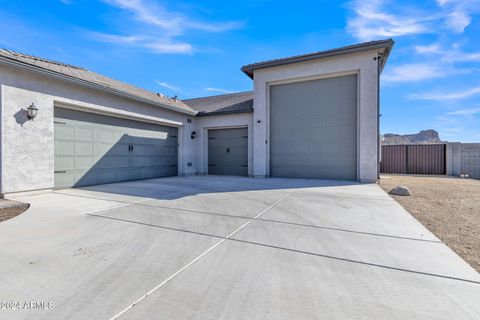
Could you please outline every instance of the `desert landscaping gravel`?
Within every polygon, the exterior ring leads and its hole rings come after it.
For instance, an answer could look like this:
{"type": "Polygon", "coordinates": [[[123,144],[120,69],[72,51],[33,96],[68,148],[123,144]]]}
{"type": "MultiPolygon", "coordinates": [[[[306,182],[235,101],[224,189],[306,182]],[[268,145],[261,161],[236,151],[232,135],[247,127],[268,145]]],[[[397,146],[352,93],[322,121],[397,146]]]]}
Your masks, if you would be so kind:
{"type": "Polygon", "coordinates": [[[0,222],[10,219],[22,213],[28,209],[28,205],[23,205],[25,206],[21,206],[12,208],[4,208],[0,209],[0,222]]]}
{"type": "Polygon", "coordinates": [[[391,196],[398,202],[419,221],[480,273],[480,180],[438,176],[417,176],[395,175],[384,175],[380,182],[380,186],[387,192],[396,186],[407,186],[411,191],[413,196],[391,196]]]}

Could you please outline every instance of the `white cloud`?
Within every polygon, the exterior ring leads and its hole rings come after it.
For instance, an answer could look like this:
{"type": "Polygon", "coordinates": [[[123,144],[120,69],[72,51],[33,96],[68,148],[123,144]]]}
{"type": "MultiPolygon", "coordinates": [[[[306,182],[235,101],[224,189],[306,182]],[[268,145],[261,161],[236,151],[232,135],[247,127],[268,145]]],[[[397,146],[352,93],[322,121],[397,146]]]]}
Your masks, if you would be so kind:
{"type": "Polygon", "coordinates": [[[174,91],[181,92],[181,89],[178,87],[173,85],[166,82],[161,82],[163,81],[156,80],[156,83],[160,86],[168,89],[174,91]]]}
{"type": "Polygon", "coordinates": [[[193,52],[193,48],[190,44],[186,43],[176,42],[161,41],[158,41],[154,42],[150,42],[145,44],[146,47],[157,53],[172,53],[185,54],[189,54],[193,52]]]}
{"type": "Polygon", "coordinates": [[[430,45],[419,45],[415,46],[415,50],[416,52],[421,54],[436,53],[440,53],[442,52],[441,47],[439,44],[432,44],[430,45]]]}
{"type": "Polygon", "coordinates": [[[445,26],[451,30],[458,33],[464,33],[465,28],[469,26],[472,20],[471,15],[480,12],[480,0],[438,0],[437,3],[442,10],[445,16],[444,21],[445,26]]]}
{"type": "Polygon", "coordinates": [[[439,44],[431,44],[429,45],[418,45],[414,47],[416,52],[420,54],[435,54],[440,56],[440,60],[447,62],[471,62],[480,61],[480,52],[467,52],[460,50],[458,44],[454,44],[449,48],[444,48],[439,44]]]}
{"type": "Polygon", "coordinates": [[[233,92],[228,90],[217,88],[207,87],[209,88],[205,88],[206,91],[215,92],[229,94],[227,93],[231,93],[233,92]]]}
{"type": "Polygon", "coordinates": [[[180,42],[176,42],[172,40],[168,39],[162,40],[156,40],[153,36],[135,35],[127,36],[121,35],[98,33],[91,33],[90,36],[95,40],[103,42],[110,43],[118,45],[129,45],[142,47],[147,48],[156,53],[160,53],[164,54],[168,53],[179,54],[192,54],[194,50],[191,44],[180,42]]]}
{"type": "Polygon", "coordinates": [[[462,109],[446,113],[447,115],[462,116],[471,116],[476,114],[480,114],[480,107],[476,108],[472,108],[462,109]]]}
{"type": "Polygon", "coordinates": [[[408,64],[394,67],[389,69],[390,71],[381,76],[383,80],[389,82],[403,82],[418,81],[436,78],[444,77],[448,74],[441,68],[437,66],[418,63],[420,64],[408,64]]]}
{"type": "Polygon", "coordinates": [[[480,94],[480,85],[479,87],[475,87],[467,89],[461,91],[449,92],[443,92],[439,91],[414,94],[410,95],[409,98],[415,100],[434,100],[438,101],[451,100],[459,100],[464,99],[480,94]]]}
{"type": "Polygon", "coordinates": [[[380,37],[395,37],[422,34],[428,34],[439,33],[445,30],[457,33],[462,33],[470,24],[472,19],[470,15],[480,12],[480,0],[441,0],[437,1],[437,7],[432,9],[427,12],[423,12],[418,9],[415,11],[408,7],[404,7],[392,1],[376,0],[354,0],[349,4],[353,14],[347,21],[347,31],[359,39],[364,40],[370,40],[380,37]]]}
{"type": "Polygon", "coordinates": [[[180,54],[191,53],[195,51],[192,44],[182,41],[176,39],[190,30],[198,30],[206,32],[222,32],[242,27],[244,22],[231,21],[229,22],[210,22],[196,21],[189,17],[181,13],[170,11],[165,7],[159,4],[146,0],[102,0],[105,2],[119,9],[130,13],[135,22],[131,23],[127,21],[125,24],[130,30],[127,35],[111,35],[107,34],[97,35],[93,38],[96,40],[110,43],[139,46],[147,48],[156,53],[176,53],[180,54]]]}
{"type": "Polygon", "coordinates": [[[357,38],[364,40],[371,40],[378,37],[392,37],[410,35],[429,32],[429,28],[427,28],[427,21],[430,19],[419,15],[417,16],[404,14],[398,15],[387,12],[383,7],[385,2],[381,0],[357,0],[350,3],[354,12],[354,16],[348,19],[347,24],[347,30],[357,38]]]}
{"type": "Polygon", "coordinates": [[[127,36],[110,34],[98,33],[91,33],[90,35],[96,40],[104,42],[112,43],[117,44],[134,44],[136,43],[144,40],[144,37],[137,36],[131,35],[133,36],[127,36]]]}

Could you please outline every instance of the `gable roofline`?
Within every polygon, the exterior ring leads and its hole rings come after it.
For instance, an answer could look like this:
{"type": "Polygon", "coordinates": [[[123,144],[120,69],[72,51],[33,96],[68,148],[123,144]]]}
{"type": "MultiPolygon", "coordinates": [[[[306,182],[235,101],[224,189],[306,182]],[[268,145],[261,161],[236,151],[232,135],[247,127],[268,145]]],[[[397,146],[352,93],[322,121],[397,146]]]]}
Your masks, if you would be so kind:
{"type": "MultiPolygon", "coordinates": [[[[93,89],[118,96],[124,97],[132,100],[156,106],[173,111],[189,115],[196,115],[198,112],[192,109],[185,104],[181,102],[182,107],[171,104],[163,103],[146,98],[118,89],[109,86],[78,78],[77,77],[49,69],[2,55],[0,55],[0,64],[6,65],[19,68],[49,77],[64,81],[85,87],[93,89]]],[[[44,62],[84,71],[88,71],[86,69],[79,67],[58,62],[41,58],[25,55],[28,58],[44,62]]],[[[8,49],[4,51],[11,52],[8,49]]]]}
{"type": "Polygon", "coordinates": [[[371,50],[378,49],[384,49],[383,58],[385,59],[381,59],[381,71],[385,64],[388,56],[394,44],[393,39],[387,39],[383,40],[378,40],[332,49],[284,58],[276,59],[245,65],[241,69],[246,75],[253,79],[254,70],[268,68],[302,62],[323,58],[371,50]]]}

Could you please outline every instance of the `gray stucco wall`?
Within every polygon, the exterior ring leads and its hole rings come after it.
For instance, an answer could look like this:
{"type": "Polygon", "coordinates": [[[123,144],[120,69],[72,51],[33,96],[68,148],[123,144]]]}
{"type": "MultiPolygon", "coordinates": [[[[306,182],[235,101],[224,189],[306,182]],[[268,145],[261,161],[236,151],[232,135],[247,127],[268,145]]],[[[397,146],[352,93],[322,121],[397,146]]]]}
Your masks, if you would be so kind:
{"type": "Polygon", "coordinates": [[[195,142],[189,138],[195,124],[186,121],[189,116],[125,98],[120,97],[50,78],[27,71],[2,65],[0,70],[2,107],[1,115],[2,119],[1,152],[2,156],[1,167],[1,194],[23,191],[49,189],[53,188],[54,154],[53,131],[53,114],[54,106],[58,106],[143,121],[179,127],[179,175],[195,174],[196,168],[187,166],[187,162],[193,162],[195,150],[194,146],[195,142]],[[33,121],[26,121],[26,108],[33,102],[39,108],[38,115],[33,121]]]}
{"type": "Polygon", "coordinates": [[[377,122],[378,116],[377,103],[378,71],[376,58],[378,54],[377,50],[348,54],[305,62],[263,69],[254,70],[254,108],[253,131],[254,135],[253,148],[254,159],[253,168],[253,176],[265,177],[270,175],[269,142],[270,138],[269,117],[270,108],[269,103],[269,91],[271,85],[345,75],[358,74],[357,145],[357,180],[364,182],[373,182],[377,180],[378,168],[378,159],[377,155],[378,149],[378,127],[377,122]]]}
{"type": "Polygon", "coordinates": [[[241,113],[239,114],[219,115],[215,116],[199,117],[195,119],[195,130],[197,134],[197,139],[195,164],[199,174],[208,174],[208,129],[220,129],[244,127],[248,127],[248,173],[251,177],[253,170],[253,133],[252,129],[253,113],[241,113]]]}
{"type": "Polygon", "coordinates": [[[468,174],[469,177],[472,178],[480,179],[480,143],[463,143],[456,142],[452,143],[447,143],[446,156],[446,166],[447,175],[454,176],[459,176],[463,174],[468,174]]]}

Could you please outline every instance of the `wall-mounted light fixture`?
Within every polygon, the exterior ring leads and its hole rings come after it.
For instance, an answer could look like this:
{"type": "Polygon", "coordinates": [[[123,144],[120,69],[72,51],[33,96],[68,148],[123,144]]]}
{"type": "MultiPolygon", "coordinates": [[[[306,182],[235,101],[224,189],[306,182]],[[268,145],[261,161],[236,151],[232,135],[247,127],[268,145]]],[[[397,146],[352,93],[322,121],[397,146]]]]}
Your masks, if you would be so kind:
{"type": "Polygon", "coordinates": [[[38,108],[32,103],[27,109],[27,118],[28,120],[32,120],[37,116],[38,108]]]}
{"type": "Polygon", "coordinates": [[[194,131],[192,131],[191,135],[191,139],[195,139],[196,135],[196,132],[194,131]]]}

